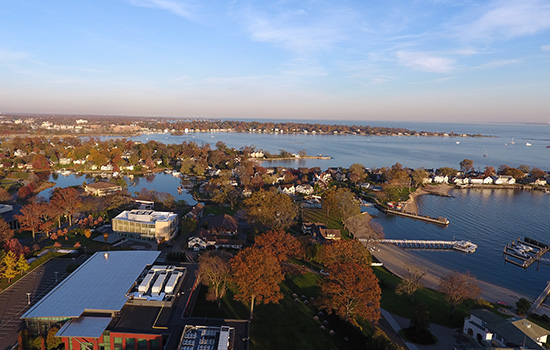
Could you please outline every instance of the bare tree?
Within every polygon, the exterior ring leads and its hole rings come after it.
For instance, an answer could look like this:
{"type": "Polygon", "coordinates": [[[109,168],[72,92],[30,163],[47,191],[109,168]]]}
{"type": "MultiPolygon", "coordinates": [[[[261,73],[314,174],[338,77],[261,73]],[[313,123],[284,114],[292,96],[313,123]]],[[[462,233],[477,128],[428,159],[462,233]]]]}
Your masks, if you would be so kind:
{"type": "Polygon", "coordinates": [[[396,288],[396,294],[405,294],[410,296],[412,301],[414,297],[414,293],[423,286],[422,281],[423,276],[426,275],[426,270],[415,265],[411,265],[405,268],[407,272],[406,274],[396,288]]]}
{"type": "Polygon", "coordinates": [[[369,249],[373,242],[384,237],[384,234],[382,226],[372,221],[372,217],[367,213],[362,213],[362,214],[350,217],[344,223],[346,228],[355,238],[360,239],[367,249],[369,249]]]}
{"type": "Polygon", "coordinates": [[[439,285],[438,290],[446,295],[446,297],[451,307],[450,315],[452,318],[456,306],[461,304],[464,301],[468,299],[474,299],[478,297],[481,291],[478,285],[475,277],[470,274],[470,272],[462,273],[455,271],[450,271],[447,275],[442,278],[439,285]]]}

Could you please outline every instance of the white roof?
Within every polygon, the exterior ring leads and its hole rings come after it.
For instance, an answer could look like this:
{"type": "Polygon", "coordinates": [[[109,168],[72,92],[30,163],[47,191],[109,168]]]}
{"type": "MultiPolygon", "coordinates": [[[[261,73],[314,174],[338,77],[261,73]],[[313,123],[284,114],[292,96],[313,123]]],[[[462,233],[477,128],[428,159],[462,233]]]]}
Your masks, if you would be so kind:
{"type": "Polygon", "coordinates": [[[132,286],[146,266],[153,263],[161,253],[157,251],[111,251],[96,253],[23,315],[22,318],[48,317],[58,317],[75,318],[80,316],[85,311],[107,312],[120,311],[127,299],[126,294],[132,286]]]}
{"type": "Polygon", "coordinates": [[[109,324],[113,319],[109,317],[82,317],[80,318],[71,320],[65,323],[61,328],[56,334],[57,337],[99,338],[103,333],[109,324]]]}

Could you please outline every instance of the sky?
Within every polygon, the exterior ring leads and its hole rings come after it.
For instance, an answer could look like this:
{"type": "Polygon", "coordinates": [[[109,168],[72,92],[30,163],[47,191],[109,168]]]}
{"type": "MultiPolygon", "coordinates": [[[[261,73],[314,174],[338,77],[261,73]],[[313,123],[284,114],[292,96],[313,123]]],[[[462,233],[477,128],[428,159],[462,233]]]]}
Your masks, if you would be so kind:
{"type": "Polygon", "coordinates": [[[550,122],[550,0],[508,0],[502,1],[418,0],[394,1],[348,0],[194,1],[188,0],[1,0],[0,17],[0,113],[46,113],[260,119],[433,121],[448,122],[550,122]]]}

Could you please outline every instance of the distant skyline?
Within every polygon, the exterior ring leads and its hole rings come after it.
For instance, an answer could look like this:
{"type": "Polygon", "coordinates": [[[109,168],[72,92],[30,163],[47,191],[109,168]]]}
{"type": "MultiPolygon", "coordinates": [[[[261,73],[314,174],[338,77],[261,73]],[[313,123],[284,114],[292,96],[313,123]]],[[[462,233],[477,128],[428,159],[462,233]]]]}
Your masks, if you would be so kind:
{"type": "Polygon", "coordinates": [[[57,113],[248,119],[437,121],[442,122],[550,122],[550,0],[462,1],[439,0],[395,1],[237,1],[139,0],[110,0],[78,1],[4,0],[0,10],[0,113],[57,113]]]}

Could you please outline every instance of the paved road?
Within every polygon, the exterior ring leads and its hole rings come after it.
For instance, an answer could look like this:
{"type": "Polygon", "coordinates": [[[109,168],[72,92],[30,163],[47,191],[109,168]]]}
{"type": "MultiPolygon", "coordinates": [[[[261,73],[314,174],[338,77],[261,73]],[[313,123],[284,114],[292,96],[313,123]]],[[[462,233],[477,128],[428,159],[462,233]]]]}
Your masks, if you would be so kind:
{"type": "Polygon", "coordinates": [[[19,331],[24,328],[24,322],[19,318],[27,309],[45,295],[58,283],[67,276],[67,267],[73,262],[72,259],[52,259],[41,266],[29,273],[12,285],[0,293],[0,350],[10,349],[17,341],[19,331]]]}

